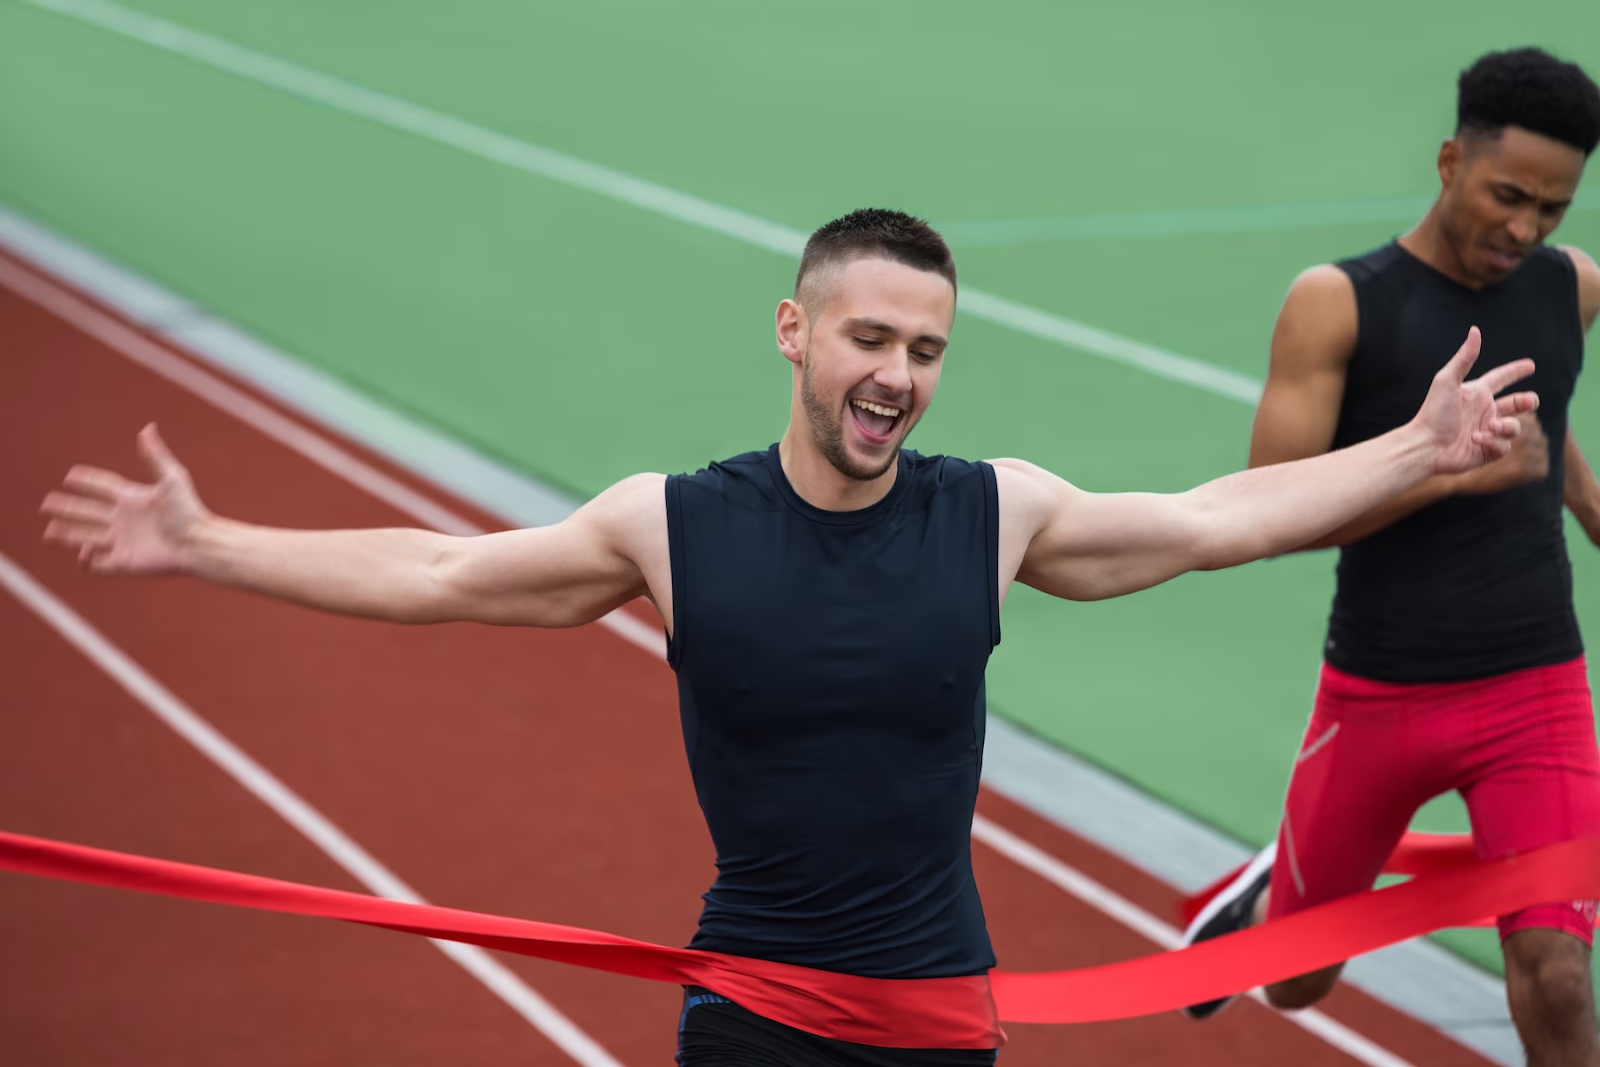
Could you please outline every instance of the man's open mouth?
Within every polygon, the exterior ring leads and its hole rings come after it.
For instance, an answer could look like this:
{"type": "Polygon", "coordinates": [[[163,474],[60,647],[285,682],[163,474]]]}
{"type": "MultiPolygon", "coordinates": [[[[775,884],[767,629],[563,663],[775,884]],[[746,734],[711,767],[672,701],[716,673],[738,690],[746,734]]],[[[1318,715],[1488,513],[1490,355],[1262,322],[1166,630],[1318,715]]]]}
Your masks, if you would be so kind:
{"type": "Polygon", "coordinates": [[[1487,250],[1488,258],[1492,268],[1498,271],[1508,272],[1517,268],[1525,257],[1521,252],[1490,246],[1487,250]]]}
{"type": "Polygon", "coordinates": [[[888,441],[904,412],[900,407],[858,398],[850,402],[852,413],[858,426],[869,439],[878,442],[888,441]]]}

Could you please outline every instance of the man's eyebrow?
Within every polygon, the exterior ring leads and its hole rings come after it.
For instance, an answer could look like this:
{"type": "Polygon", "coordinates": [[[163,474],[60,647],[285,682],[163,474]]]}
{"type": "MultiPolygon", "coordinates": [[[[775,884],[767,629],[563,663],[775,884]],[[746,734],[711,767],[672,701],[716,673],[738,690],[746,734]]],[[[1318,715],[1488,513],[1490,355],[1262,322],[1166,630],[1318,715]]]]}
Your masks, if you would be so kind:
{"type": "MultiPolygon", "coordinates": [[[[842,325],[848,330],[865,330],[899,337],[900,331],[892,325],[885,322],[867,317],[857,317],[844,320],[842,325]]],[[[947,337],[935,334],[923,334],[915,338],[912,343],[926,343],[935,345],[941,348],[946,347],[948,343],[947,337]]]]}
{"type": "Polygon", "coordinates": [[[882,321],[865,317],[857,317],[844,320],[843,325],[848,329],[861,329],[894,335],[898,335],[899,331],[892,325],[882,321]]]}
{"type": "Polygon", "coordinates": [[[1501,179],[1495,183],[1504,189],[1508,190],[1525,199],[1546,204],[1552,207],[1564,208],[1570,206],[1572,198],[1558,201],[1552,200],[1542,200],[1529,190],[1524,188],[1518,183],[1509,179],[1501,179]]]}

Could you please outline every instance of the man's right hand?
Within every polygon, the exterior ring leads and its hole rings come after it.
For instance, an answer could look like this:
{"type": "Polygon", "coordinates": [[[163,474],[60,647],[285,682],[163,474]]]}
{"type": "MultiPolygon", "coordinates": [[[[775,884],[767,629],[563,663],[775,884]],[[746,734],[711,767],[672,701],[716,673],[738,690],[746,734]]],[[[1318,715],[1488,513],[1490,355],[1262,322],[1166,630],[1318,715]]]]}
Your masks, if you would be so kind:
{"type": "Polygon", "coordinates": [[[1490,495],[1542,480],[1548,475],[1550,460],[1549,442],[1535,411],[1518,415],[1523,430],[1510,440],[1511,448],[1506,455],[1475,470],[1456,476],[1455,492],[1459,495],[1490,495]]]}
{"type": "Polygon", "coordinates": [[[208,517],[186,469],[174,458],[152,423],[138,435],[138,451],[155,479],[154,485],[133,482],[113,472],[94,467],[76,466],[65,477],[62,489],[49,493],[40,509],[49,519],[44,538],[76,551],[80,563],[96,574],[172,574],[186,570],[186,549],[196,528],[208,517]]]}

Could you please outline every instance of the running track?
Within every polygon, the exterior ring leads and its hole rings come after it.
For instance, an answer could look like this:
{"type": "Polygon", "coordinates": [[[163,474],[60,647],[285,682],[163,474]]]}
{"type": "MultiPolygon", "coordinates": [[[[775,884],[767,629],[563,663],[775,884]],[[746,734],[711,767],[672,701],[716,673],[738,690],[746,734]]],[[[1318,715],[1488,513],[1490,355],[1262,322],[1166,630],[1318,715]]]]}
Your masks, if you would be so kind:
{"type": "MultiPolygon", "coordinates": [[[[451,625],[413,629],[337,619],[183,581],[87,579],[65,554],[41,545],[37,503],[75,461],[140,473],[132,437],[145,422],[157,421],[214,510],[243,519],[301,527],[415,525],[411,518],[126,357],[14,291],[0,290],[0,552],[429,901],[602,929],[673,944],[687,941],[714,864],[682,755],[671,672],[659,659],[600,626],[552,632],[451,625]]],[[[0,875],[0,1038],[9,1064],[571,1064],[568,1054],[429,942],[389,932],[0,875]]],[[[13,595],[0,596],[0,828],[359,891],[360,883],[161,721],[13,595]]],[[[1249,1000],[1202,1027],[1173,1015],[1080,1027],[1012,1026],[1002,1062],[1013,1067],[1074,1064],[1350,1065],[1358,1060],[1249,1000]]],[[[1002,967],[1056,970],[1145,954],[1157,946],[978,842],[974,862],[1002,967]]],[[[501,962],[625,1067],[670,1063],[680,998],[675,988],[507,956],[501,962]]],[[[1160,917],[1171,917],[1175,891],[1033,814],[985,791],[979,813],[1160,917]]],[[[1326,1013],[1417,1067],[1489,1063],[1446,1037],[1350,988],[1339,989],[1326,1013]]],[[[498,522],[282,408],[283,414],[458,515],[490,529],[498,522]]]]}

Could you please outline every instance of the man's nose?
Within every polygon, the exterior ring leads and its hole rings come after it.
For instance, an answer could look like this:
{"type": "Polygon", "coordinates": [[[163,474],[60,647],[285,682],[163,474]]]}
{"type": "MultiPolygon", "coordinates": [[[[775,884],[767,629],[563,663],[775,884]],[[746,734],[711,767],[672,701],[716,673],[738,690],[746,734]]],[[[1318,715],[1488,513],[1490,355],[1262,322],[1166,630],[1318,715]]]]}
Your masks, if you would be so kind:
{"type": "Polygon", "coordinates": [[[910,394],[912,387],[910,368],[910,351],[896,351],[886,358],[874,374],[873,379],[878,386],[898,396],[910,394]]]}
{"type": "Polygon", "coordinates": [[[1519,247],[1525,248],[1535,244],[1539,236],[1539,221],[1536,209],[1516,213],[1508,223],[1508,230],[1519,247]]]}

